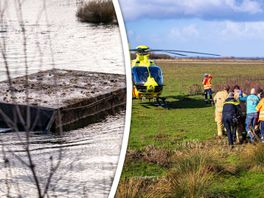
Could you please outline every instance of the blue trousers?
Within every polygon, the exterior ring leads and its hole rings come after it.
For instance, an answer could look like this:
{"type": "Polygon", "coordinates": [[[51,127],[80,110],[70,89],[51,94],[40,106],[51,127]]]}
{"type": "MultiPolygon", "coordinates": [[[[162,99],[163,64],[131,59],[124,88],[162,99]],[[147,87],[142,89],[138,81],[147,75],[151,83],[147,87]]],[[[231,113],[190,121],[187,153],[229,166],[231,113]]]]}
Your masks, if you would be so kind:
{"type": "Polygon", "coordinates": [[[205,89],[204,91],[205,101],[208,101],[208,97],[212,103],[213,98],[212,97],[212,89],[205,89]]]}
{"type": "Polygon", "coordinates": [[[246,130],[250,138],[251,142],[255,141],[254,140],[254,137],[252,133],[251,132],[250,128],[254,129],[256,122],[258,118],[258,113],[250,113],[246,115],[246,120],[245,124],[246,126],[246,130]]]}

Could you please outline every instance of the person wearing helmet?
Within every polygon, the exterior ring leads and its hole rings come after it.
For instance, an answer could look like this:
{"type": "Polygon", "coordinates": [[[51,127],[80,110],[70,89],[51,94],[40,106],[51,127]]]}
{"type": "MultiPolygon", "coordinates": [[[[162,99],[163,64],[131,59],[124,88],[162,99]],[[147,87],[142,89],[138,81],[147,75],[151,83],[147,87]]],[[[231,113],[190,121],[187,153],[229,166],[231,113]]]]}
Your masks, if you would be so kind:
{"type": "Polygon", "coordinates": [[[214,95],[215,111],[215,121],[217,124],[217,133],[218,137],[222,137],[223,135],[223,129],[222,116],[223,106],[225,101],[228,96],[228,93],[230,89],[230,86],[228,85],[227,84],[224,88],[224,90],[217,92],[215,96],[214,95]]]}
{"type": "Polygon", "coordinates": [[[212,90],[212,75],[210,74],[205,73],[204,76],[202,83],[204,87],[204,91],[205,101],[207,104],[213,103],[212,90]]]}
{"type": "Polygon", "coordinates": [[[256,109],[256,108],[258,104],[260,99],[259,98],[256,94],[256,92],[255,88],[252,88],[250,92],[250,95],[246,96],[242,96],[242,92],[239,99],[241,100],[239,101],[246,101],[246,120],[245,124],[246,130],[250,138],[250,140],[252,143],[254,142],[255,134],[250,130],[254,130],[255,128],[256,122],[258,118],[258,113],[256,109]]]}
{"type": "Polygon", "coordinates": [[[237,118],[240,113],[240,106],[238,101],[234,99],[234,93],[232,92],[230,92],[227,99],[225,100],[222,113],[222,120],[225,128],[227,132],[229,145],[230,145],[232,148],[235,140],[236,140],[236,136],[237,118]]]}

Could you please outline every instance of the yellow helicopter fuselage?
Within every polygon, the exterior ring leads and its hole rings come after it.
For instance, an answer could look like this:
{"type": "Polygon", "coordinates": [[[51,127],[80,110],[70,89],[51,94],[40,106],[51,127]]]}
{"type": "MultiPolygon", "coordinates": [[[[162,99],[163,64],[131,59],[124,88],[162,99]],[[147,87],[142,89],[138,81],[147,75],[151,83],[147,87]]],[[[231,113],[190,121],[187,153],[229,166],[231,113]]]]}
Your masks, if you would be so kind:
{"type": "Polygon", "coordinates": [[[149,54],[144,54],[144,55],[136,53],[136,59],[132,60],[132,71],[137,67],[144,71],[145,73],[140,75],[144,76],[145,81],[144,79],[140,84],[140,85],[134,82],[134,79],[133,82],[133,98],[145,98],[150,99],[159,97],[161,95],[163,86],[158,83],[151,73],[152,72],[154,71],[150,71],[152,67],[158,68],[160,72],[160,75],[162,75],[160,68],[156,65],[154,61],[149,59],[149,54]]]}

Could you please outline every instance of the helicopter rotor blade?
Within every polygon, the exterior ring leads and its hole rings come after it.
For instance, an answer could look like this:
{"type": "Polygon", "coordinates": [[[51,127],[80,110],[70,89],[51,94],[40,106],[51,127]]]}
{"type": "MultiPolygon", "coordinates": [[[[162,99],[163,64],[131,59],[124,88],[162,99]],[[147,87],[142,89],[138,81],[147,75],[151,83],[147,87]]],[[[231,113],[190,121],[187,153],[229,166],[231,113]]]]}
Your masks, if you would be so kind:
{"type": "MultiPolygon", "coordinates": [[[[180,56],[188,56],[185,54],[179,53],[171,51],[165,51],[167,50],[159,51],[153,50],[149,50],[147,51],[151,53],[152,52],[160,52],[164,54],[168,54],[180,56]]],[[[139,50],[137,49],[130,49],[130,52],[139,52],[139,50]]]]}
{"type": "MultiPolygon", "coordinates": [[[[161,52],[170,54],[175,55],[184,56],[188,56],[187,54],[194,54],[212,56],[220,56],[222,55],[217,54],[202,52],[193,51],[179,50],[162,49],[149,49],[146,51],[151,52],[161,52]],[[182,54],[185,53],[186,53],[186,54],[182,54]]],[[[131,52],[138,52],[141,50],[137,49],[130,49],[131,52]]]]}
{"type": "Polygon", "coordinates": [[[186,56],[188,55],[180,53],[174,52],[166,52],[166,53],[174,55],[182,56],[186,56]]]}
{"type": "Polygon", "coordinates": [[[180,50],[172,50],[156,49],[152,49],[149,51],[162,52],[173,53],[171,52],[175,53],[176,51],[176,53],[180,52],[178,53],[197,54],[203,55],[216,56],[222,56],[218,54],[207,53],[203,52],[190,51],[180,50]]]}

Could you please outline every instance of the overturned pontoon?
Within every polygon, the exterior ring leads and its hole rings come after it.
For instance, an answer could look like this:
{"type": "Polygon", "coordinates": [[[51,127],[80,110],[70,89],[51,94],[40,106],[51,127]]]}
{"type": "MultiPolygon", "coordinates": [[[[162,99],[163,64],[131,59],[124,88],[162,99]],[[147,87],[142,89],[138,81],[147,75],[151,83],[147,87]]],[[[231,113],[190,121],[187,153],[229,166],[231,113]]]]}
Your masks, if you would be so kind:
{"type": "Polygon", "coordinates": [[[27,79],[25,76],[12,79],[11,86],[9,81],[0,82],[0,128],[9,128],[13,130],[22,131],[28,130],[31,131],[49,131],[53,132],[66,131],[83,127],[89,124],[100,121],[110,114],[114,114],[119,111],[125,109],[126,99],[126,93],[125,76],[117,74],[110,74],[90,72],[66,70],[59,70],[55,69],[36,73],[29,75],[27,79]]]}

